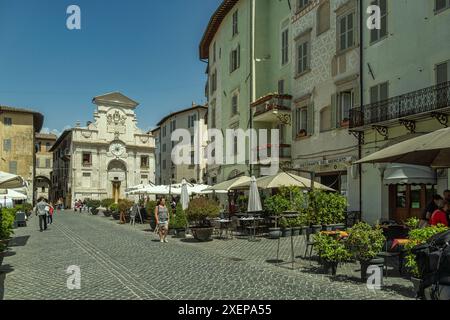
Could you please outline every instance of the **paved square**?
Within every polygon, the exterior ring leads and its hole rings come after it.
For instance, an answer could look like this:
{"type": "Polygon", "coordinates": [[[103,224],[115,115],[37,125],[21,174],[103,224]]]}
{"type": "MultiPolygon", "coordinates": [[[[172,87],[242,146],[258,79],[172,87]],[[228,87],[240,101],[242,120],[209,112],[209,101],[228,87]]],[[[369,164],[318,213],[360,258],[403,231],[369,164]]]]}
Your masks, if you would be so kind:
{"type": "MultiPolygon", "coordinates": [[[[189,299],[199,300],[206,299],[275,299],[409,299],[413,298],[412,284],[408,280],[399,278],[389,278],[385,280],[386,287],[380,291],[372,291],[366,288],[365,284],[358,281],[358,265],[348,264],[338,268],[338,276],[334,278],[320,272],[316,263],[298,259],[298,270],[291,270],[286,267],[275,266],[270,260],[276,259],[277,240],[262,239],[258,242],[250,242],[244,239],[216,240],[206,243],[198,243],[171,238],[168,244],[161,244],[153,233],[148,231],[149,225],[120,225],[110,218],[66,211],[55,215],[54,223],[47,232],[40,233],[37,219],[32,217],[27,227],[17,229],[9,251],[3,254],[3,261],[0,267],[0,299],[79,299],[92,300],[115,299],[122,300],[189,299]],[[81,290],[71,290],[67,288],[67,268],[73,264],[81,268],[81,290]]],[[[282,239],[280,257],[287,262],[290,258],[290,239],[282,239]]],[[[300,256],[303,252],[303,237],[295,237],[296,254],[300,256]]]]}

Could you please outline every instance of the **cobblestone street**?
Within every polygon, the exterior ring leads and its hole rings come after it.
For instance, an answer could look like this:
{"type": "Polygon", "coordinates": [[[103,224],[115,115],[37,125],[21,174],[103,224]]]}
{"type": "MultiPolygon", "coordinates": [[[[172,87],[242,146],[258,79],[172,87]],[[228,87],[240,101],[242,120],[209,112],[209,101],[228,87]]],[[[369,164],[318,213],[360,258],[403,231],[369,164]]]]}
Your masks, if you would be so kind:
{"type": "MultiPolygon", "coordinates": [[[[118,299],[122,300],[159,299],[355,299],[409,299],[413,297],[411,283],[405,279],[388,277],[385,281],[386,287],[380,291],[369,291],[364,284],[358,281],[358,265],[350,264],[340,267],[336,278],[323,274],[314,262],[304,261],[296,265],[300,268],[294,271],[270,262],[276,258],[277,240],[262,239],[258,242],[250,242],[244,239],[220,240],[204,243],[172,239],[166,244],[161,244],[149,229],[149,225],[124,226],[109,218],[94,216],[67,211],[56,214],[54,223],[47,232],[40,233],[37,219],[32,217],[26,228],[17,229],[9,250],[0,257],[0,299],[118,299]],[[65,271],[72,265],[80,266],[81,270],[81,290],[68,290],[66,283],[69,276],[65,271]]],[[[280,257],[288,262],[290,254],[290,241],[282,238],[280,257]]],[[[295,246],[297,255],[302,255],[302,237],[296,237],[295,246]]]]}

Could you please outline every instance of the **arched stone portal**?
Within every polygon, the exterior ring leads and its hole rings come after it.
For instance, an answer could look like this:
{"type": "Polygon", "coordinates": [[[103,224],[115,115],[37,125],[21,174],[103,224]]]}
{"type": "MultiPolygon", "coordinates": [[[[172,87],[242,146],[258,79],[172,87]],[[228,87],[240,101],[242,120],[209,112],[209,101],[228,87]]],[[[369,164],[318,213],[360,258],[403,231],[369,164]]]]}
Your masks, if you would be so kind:
{"type": "Polygon", "coordinates": [[[51,181],[48,177],[44,176],[36,176],[34,180],[34,196],[35,200],[37,200],[42,197],[46,199],[50,199],[51,181]]]}
{"type": "Polygon", "coordinates": [[[111,188],[112,192],[111,191],[112,200],[113,198],[116,204],[119,200],[124,191],[127,187],[127,166],[123,161],[119,160],[112,160],[108,165],[108,180],[111,184],[111,188]]]}

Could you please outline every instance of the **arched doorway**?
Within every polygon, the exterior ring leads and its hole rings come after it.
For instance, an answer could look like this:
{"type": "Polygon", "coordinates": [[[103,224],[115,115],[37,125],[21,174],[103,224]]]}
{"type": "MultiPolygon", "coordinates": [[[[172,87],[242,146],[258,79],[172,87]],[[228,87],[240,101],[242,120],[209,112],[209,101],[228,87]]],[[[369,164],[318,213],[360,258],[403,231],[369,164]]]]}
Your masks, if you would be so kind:
{"type": "Polygon", "coordinates": [[[37,200],[42,197],[49,200],[50,200],[51,193],[50,195],[51,187],[51,181],[48,177],[42,176],[36,176],[34,180],[34,196],[35,200],[37,200]]]}
{"type": "Polygon", "coordinates": [[[119,203],[118,202],[127,187],[127,169],[126,165],[123,161],[117,160],[112,160],[108,165],[108,180],[111,184],[111,198],[114,199],[115,203],[119,203]]]}

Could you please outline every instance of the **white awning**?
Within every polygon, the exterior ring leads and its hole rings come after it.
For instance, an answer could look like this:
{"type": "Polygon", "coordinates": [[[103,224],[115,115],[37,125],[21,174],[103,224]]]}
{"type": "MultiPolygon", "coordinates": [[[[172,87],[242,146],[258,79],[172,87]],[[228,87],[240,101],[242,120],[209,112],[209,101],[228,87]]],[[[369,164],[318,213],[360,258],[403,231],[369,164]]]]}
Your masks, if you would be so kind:
{"type": "Polygon", "coordinates": [[[412,165],[398,164],[392,164],[387,166],[384,175],[384,185],[403,184],[418,184],[437,185],[437,180],[436,174],[432,168],[428,167],[412,165]]]}

